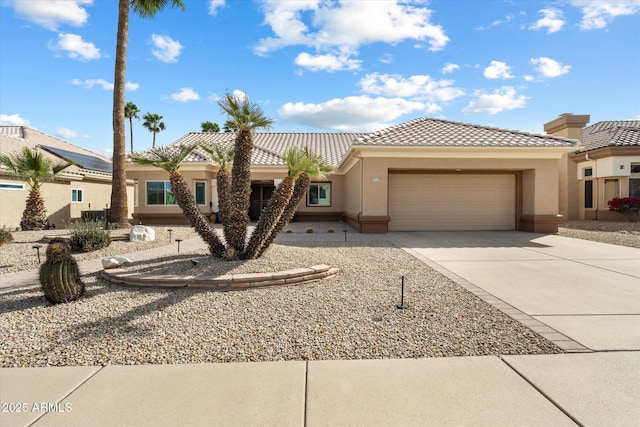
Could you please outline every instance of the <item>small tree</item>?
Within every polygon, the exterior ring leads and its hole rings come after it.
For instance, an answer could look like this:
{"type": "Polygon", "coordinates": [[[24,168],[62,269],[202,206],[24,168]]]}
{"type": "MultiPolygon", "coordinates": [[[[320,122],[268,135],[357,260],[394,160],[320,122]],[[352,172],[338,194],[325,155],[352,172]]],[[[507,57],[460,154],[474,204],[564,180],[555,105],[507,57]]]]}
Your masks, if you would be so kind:
{"type": "Polygon", "coordinates": [[[201,131],[204,132],[210,132],[215,133],[220,132],[220,128],[218,124],[210,121],[205,121],[201,123],[201,131]]]}
{"type": "Polygon", "coordinates": [[[628,221],[633,222],[638,222],[640,215],[640,198],[626,197],[628,198],[615,198],[608,201],[609,210],[612,211],[622,213],[628,221]]]}
{"type": "Polygon", "coordinates": [[[32,230],[36,228],[46,228],[48,225],[46,208],[40,190],[43,183],[49,181],[53,181],[64,170],[73,165],[73,163],[61,162],[54,164],[37,149],[33,150],[28,147],[24,147],[22,151],[8,155],[0,155],[0,163],[7,168],[12,175],[25,180],[30,188],[29,194],[26,202],[26,206],[21,219],[20,225],[23,230],[32,230]]]}
{"type": "Polygon", "coordinates": [[[125,118],[128,118],[130,123],[130,137],[131,153],[135,152],[134,151],[133,144],[133,135],[132,122],[133,118],[140,120],[138,114],[140,111],[136,105],[132,102],[127,102],[124,108],[125,114],[125,118]]]}
{"type": "Polygon", "coordinates": [[[155,148],[156,134],[166,129],[163,121],[162,123],[163,116],[153,113],[148,113],[143,116],[144,121],[143,126],[151,132],[153,133],[153,139],[152,148],[155,148]]]}

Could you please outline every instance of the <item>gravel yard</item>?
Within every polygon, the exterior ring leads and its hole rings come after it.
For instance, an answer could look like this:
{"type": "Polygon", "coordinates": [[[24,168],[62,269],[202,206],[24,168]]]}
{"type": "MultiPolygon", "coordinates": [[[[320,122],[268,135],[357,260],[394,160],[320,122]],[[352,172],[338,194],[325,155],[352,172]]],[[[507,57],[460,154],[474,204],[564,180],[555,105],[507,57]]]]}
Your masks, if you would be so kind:
{"type": "MultiPolygon", "coordinates": [[[[205,250],[130,264],[127,269],[159,273],[218,274],[275,271],[326,263],[342,270],[336,277],[308,284],[229,292],[177,289],[162,290],[129,288],[107,284],[93,275],[84,277],[88,295],[74,303],[52,306],[46,302],[38,286],[10,290],[0,296],[0,367],[191,363],[206,362],[392,358],[436,357],[474,355],[560,353],[559,348],[389,243],[381,236],[351,234],[348,242],[340,241],[342,236],[314,235],[314,242],[305,241],[301,233],[294,233],[288,242],[280,240],[259,260],[228,262],[213,259],[205,250]],[[401,275],[406,275],[406,310],[397,310],[401,275]],[[191,259],[200,261],[194,267],[191,259]]],[[[639,247],[640,231],[637,223],[563,222],[559,235],[639,247]]],[[[44,235],[64,233],[59,231],[13,233],[16,243],[0,246],[1,273],[37,268],[37,260],[32,245],[44,235]]],[[[168,244],[167,227],[155,227],[157,241],[144,243],[116,242],[101,251],[76,255],[78,260],[116,255],[168,244]]],[[[196,235],[190,228],[173,226],[173,238],[188,238],[196,235]]]]}

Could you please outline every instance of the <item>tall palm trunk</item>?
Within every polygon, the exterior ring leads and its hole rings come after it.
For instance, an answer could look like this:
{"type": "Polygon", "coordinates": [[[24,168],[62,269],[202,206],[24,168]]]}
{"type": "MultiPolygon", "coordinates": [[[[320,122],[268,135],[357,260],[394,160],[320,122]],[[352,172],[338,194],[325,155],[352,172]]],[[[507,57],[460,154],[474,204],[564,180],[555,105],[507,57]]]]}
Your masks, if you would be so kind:
{"type": "Polygon", "coordinates": [[[283,179],[283,180],[278,186],[262,212],[258,221],[256,227],[251,235],[244,252],[240,254],[240,259],[252,259],[258,256],[261,248],[270,235],[280,219],[292,196],[294,188],[295,180],[288,176],[283,179]]]}
{"type": "Polygon", "coordinates": [[[131,153],[135,152],[134,151],[133,144],[133,138],[132,121],[133,117],[129,117],[130,125],[130,137],[131,153]]]}
{"type": "Polygon", "coordinates": [[[302,173],[295,182],[292,195],[282,213],[278,221],[259,249],[256,257],[260,257],[264,252],[273,242],[277,236],[293,218],[297,209],[299,202],[305,197],[310,186],[311,180],[310,176],[306,173],[302,173]]]}
{"type": "Polygon", "coordinates": [[[39,188],[31,188],[26,203],[25,209],[23,212],[20,224],[21,230],[32,230],[38,228],[44,229],[48,225],[46,208],[41,194],[39,188]]]}
{"type": "Polygon", "coordinates": [[[220,216],[220,220],[223,224],[223,229],[225,240],[229,245],[229,238],[227,235],[228,230],[226,226],[224,226],[229,220],[229,213],[230,205],[229,207],[230,177],[230,172],[228,167],[224,166],[225,167],[220,167],[216,178],[218,198],[218,215],[220,216]]]}
{"type": "Polygon", "coordinates": [[[250,165],[253,146],[252,136],[252,131],[248,129],[240,129],[236,138],[235,145],[235,152],[233,160],[229,212],[229,217],[226,225],[223,224],[228,245],[238,254],[244,251],[247,229],[249,222],[249,218],[248,213],[250,205],[251,181],[250,165]]]}
{"type": "Polygon", "coordinates": [[[223,256],[225,248],[215,231],[199,210],[195,199],[182,175],[177,171],[170,173],[170,180],[172,192],[179,206],[191,225],[207,244],[212,255],[219,258],[223,256]]]}
{"type": "Polygon", "coordinates": [[[156,138],[156,132],[153,132],[153,135],[152,148],[155,148],[156,138]]]}
{"type": "Polygon", "coordinates": [[[109,214],[109,222],[123,225],[128,223],[128,210],[126,180],[125,125],[124,118],[124,109],[125,101],[124,96],[125,86],[126,59],[128,32],[129,10],[130,0],[119,0],[118,26],[115,65],[112,120],[113,132],[113,161],[111,202],[109,214]]]}

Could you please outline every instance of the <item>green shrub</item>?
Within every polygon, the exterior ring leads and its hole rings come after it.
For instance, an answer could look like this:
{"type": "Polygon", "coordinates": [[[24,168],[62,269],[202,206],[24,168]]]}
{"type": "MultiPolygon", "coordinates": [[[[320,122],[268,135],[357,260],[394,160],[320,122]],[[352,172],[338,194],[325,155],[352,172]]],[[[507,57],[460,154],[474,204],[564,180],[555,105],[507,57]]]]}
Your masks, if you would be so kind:
{"type": "Polygon", "coordinates": [[[293,233],[293,230],[292,229],[288,229],[287,228],[286,233],[293,233]]]}
{"type": "Polygon", "coordinates": [[[105,223],[100,221],[95,221],[88,219],[76,222],[70,226],[72,234],[69,240],[69,244],[73,252],[89,252],[107,247],[111,244],[111,238],[109,232],[105,228],[105,223]]]}
{"type": "Polygon", "coordinates": [[[10,230],[6,227],[8,226],[3,225],[0,229],[0,245],[8,244],[9,243],[13,242],[13,237],[10,230]]]}
{"type": "Polygon", "coordinates": [[[307,228],[305,231],[305,232],[310,234],[314,232],[315,231],[311,228],[307,228]]]}
{"type": "Polygon", "coordinates": [[[333,233],[336,231],[332,228],[329,228],[327,231],[327,233],[333,233]]]}

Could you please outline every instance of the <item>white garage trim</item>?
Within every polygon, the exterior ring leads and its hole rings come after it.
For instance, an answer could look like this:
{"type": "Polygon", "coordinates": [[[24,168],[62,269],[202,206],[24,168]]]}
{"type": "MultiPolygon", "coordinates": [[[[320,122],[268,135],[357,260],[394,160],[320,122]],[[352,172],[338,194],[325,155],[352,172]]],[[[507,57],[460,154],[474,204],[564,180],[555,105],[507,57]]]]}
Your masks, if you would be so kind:
{"type": "Polygon", "coordinates": [[[516,174],[416,174],[390,173],[389,178],[389,231],[472,230],[514,230],[516,221],[516,174]]]}

